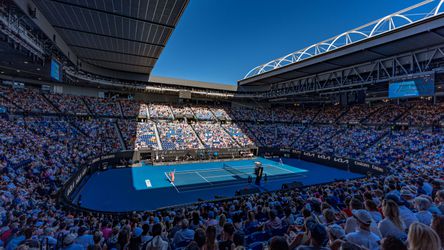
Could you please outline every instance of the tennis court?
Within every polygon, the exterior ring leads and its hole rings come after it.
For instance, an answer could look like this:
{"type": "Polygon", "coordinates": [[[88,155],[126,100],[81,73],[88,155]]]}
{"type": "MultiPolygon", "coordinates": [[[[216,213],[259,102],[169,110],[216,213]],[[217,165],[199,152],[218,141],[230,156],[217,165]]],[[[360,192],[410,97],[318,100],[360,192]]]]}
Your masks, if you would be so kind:
{"type": "Polygon", "coordinates": [[[115,169],[94,173],[87,181],[76,196],[75,201],[81,197],[83,207],[104,211],[111,211],[116,212],[155,209],[162,207],[193,202],[200,200],[209,200],[222,197],[231,197],[239,190],[256,186],[248,183],[248,175],[252,175],[253,183],[255,178],[253,174],[256,161],[260,161],[264,168],[264,172],[267,176],[268,182],[261,181],[261,191],[270,191],[280,189],[282,184],[298,181],[306,185],[328,182],[341,179],[359,178],[361,175],[295,159],[283,159],[283,164],[279,164],[279,159],[266,159],[258,157],[250,160],[235,160],[224,162],[211,162],[176,164],[162,166],[144,165],[140,167],[115,169]],[[171,184],[165,174],[176,170],[175,181],[175,187],[171,184]],[[224,164],[234,169],[224,168],[224,164]]]}
{"type": "MultiPolygon", "coordinates": [[[[231,184],[236,185],[244,183],[248,183],[248,178],[251,177],[253,181],[256,177],[254,173],[255,170],[254,163],[248,165],[234,166],[223,163],[222,167],[209,169],[198,169],[182,171],[175,171],[175,182],[170,184],[175,188],[177,192],[184,192],[199,189],[211,188],[229,185],[231,184]]],[[[269,181],[278,178],[288,178],[303,177],[302,173],[307,171],[296,168],[291,169],[284,168],[284,164],[273,163],[273,165],[269,164],[263,165],[264,169],[263,182],[265,178],[269,181]]],[[[170,181],[169,172],[164,172],[166,178],[170,181]]]]}

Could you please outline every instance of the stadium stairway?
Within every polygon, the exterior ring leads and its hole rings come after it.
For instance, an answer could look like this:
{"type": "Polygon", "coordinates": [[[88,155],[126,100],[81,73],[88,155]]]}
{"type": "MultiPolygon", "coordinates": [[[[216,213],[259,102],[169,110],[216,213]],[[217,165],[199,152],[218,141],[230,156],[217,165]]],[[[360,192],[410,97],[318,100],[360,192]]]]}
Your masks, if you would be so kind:
{"type": "MultiPolygon", "coordinates": [[[[192,113],[195,120],[199,120],[198,119],[193,109],[189,106],[188,106],[190,109],[192,113]]],[[[194,131],[194,128],[193,129],[194,131]]]]}
{"type": "Polygon", "coordinates": [[[14,102],[8,98],[8,97],[1,94],[0,93],[0,98],[2,98],[13,105],[17,110],[22,111],[23,109],[14,102]]]}
{"type": "Polygon", "coordinates": [[[163,150],[162,143],[161,143],[159,134],[157,124],[156,122],[153,122],[155,130],[155,134],[157,143],[160,150],[163,150]]]}
{"type": "MultiPolygon", "coordinates": [[[[242,147],[238,141],[228,132],[228,130],[219,123],[219,125],[222,129],[223,131],[224,129],[225,133],[229,135],[231,139],[235,142],[237,146],[242,147]]],[[[217,118],[215,115],[216,119],[217,119],[217,118]]]]}
{"type": "Polygon", "coordinates": [[[200,145],[200,148],[204,149],[205,147],[205,145],[202,140],[199,136],[197,132],[195,130],[193,125],[189,123],[187,118],[185,116],[185,121],[188,123],[191,128],[194,135],[198,140],[200,145]]]}
{"type": "Polygon", "coordinates": [[[173,110],[171,106],[172,105],[168,105],[168,107],[172,116],[173,120],[176,120],[173,110]]]}
{"type": "Polygon", "coordinates": [[[350,106],[349,106],[335,119],[334,124],[338,124],[339,120],[344,116],[350,111],[350,106]]]}
{"type": "Polygon", "coordinates": [[[381,106],[381,107],[377,109],[372,112],[371,112],[364,117],[364,118],[359,121],[361,124],[365,124],[365,120],[366,121],[372,116],[376,113],[380,111],[380,110],[384,108],[384,106],[381,106]]]}
{"type": "Polygon", "coordinates": [[[309,151],[313,151],[323,144],[325,142],[330,141],[337,136],[345,131],[345,129],[343,128],[339,128],[341,129],[337,129],[335,133],[318,144],[314,145],[313,147],[309,149],[309,151]]]}
{"type": "Polygon", "coordinates": [[[89,114],[89,115],[94,116],[96,116],[91,110],[88,104],[84,98],[80,98],[80,99],[83,103],[87,109],[89,114]]]}
{"type": "Polygon", "coordinates": [[[210,112],[213,116],[217,122],[221,122],[220,121],[211,108],[210,106],[209,110],[210,112]]]}
{"type": "Polygon", "coordinates": [[[265,145],[256,135],[251,129],[251,127],[246,124],[248,123],[244,123],[244,124],[248,131],[248,135],[250,135],[250,138],[253,137],[255,142],[258,142],[255,144],[260,145],[265,145]]]}
{"type": "Polygon", "coordinates": [[[62,113],[58,106],[53,103],[45,94],[41,93],[39,93],[47,103],[48,103],[55,109],[57,113],[62,113]]]}
{"type": "Polygon", "coordinates": [[[117,103],[121,118],[124,118],[124,113],[120,102],[119,101],[115,102],[117,103]]]}
{"type": "Polygon", "coordinates": [[[117,136],[118,134],[119,141],[121,145],[121,147],[123,150],[127,150],[126,144],[120,129],[118,125],[118,123],[119,122],[115,121],[113,123],[117,136]]]}
{"type": "Polygon", "coordinates": [[[398,121],[410,112],[415,106],[413,105],[408,105],[410,106],[406,107],[404,112],[396,117],[395,118],[392,122],[395,123],[398,121]]]}
{"type": "Polygon", "coordinates": [[[363,153],[367,151],[367,150],[375,145],[383,139],[390,134],[390,130],[388,130],[388,131],[384,133],[379,137],[375,140],[373,142],[369,143],[369,145],[362,150],[361,153],[363,153]]]}

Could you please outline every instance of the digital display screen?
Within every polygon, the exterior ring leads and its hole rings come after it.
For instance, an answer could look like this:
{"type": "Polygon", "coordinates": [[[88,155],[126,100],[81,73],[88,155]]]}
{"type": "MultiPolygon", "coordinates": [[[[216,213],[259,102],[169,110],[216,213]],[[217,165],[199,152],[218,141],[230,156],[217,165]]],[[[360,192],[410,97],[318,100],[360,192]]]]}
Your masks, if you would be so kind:
{"type": "Polygon", "coordinates": [[[428,77],[424,77],[407,80],[400,82],[389,83],[389,98],[406,98],[410,97],[429,96],[433,96],[435,92],[434,78],[430,76],[426,76],[428,77]]]}
{"type": "Polygon", "coordinates": [[[51,61],[51,70],[50,74],[52,79],[59,81],[61,80],[61,66],[59,62],[53,59],[51,61]]]}

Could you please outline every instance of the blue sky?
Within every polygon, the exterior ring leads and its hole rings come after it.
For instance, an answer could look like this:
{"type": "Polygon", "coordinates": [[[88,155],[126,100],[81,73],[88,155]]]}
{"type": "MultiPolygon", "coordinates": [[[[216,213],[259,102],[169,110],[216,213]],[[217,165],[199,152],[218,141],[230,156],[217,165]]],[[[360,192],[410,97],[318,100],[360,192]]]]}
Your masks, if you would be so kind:
{"type": "Polygon", "coordinates": [[[154,69],[152,75],[229,84],[236,84],[248,71],[256,66],[344,32],[380,18],[384,16],[420,2],[411,0],[191,0],[154,69]]]}

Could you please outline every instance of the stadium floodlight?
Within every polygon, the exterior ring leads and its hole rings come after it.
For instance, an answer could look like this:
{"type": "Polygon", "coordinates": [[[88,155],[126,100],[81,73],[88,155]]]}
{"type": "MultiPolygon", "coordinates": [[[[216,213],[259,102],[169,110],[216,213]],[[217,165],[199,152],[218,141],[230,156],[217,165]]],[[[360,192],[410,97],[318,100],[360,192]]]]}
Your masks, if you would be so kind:
{"type": "Polygon", "coordinates": [[[268,72],[269,71],[283,67],[336,49],[383,34],[390,31],[395,30],[438,15],[443,14],[444,10],[443,4],[444,0],[427,0],[374,21],[321,42],[309,46],[303,49],[296,51],[285,56],[268,62],[252,69],[242,78],[245,79],[268,72]]]}

